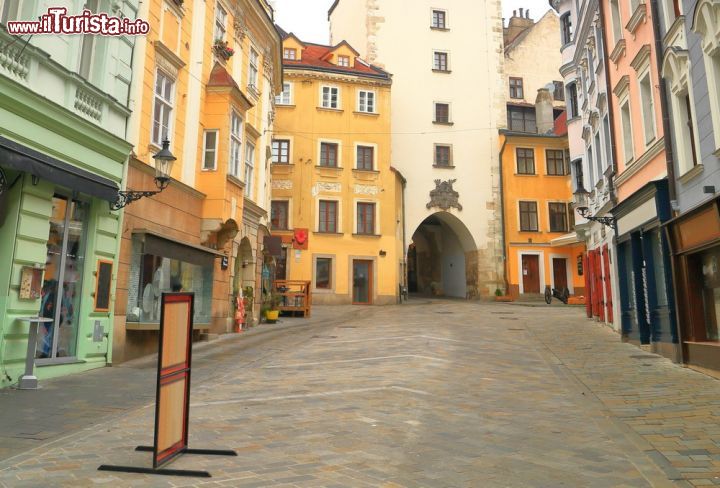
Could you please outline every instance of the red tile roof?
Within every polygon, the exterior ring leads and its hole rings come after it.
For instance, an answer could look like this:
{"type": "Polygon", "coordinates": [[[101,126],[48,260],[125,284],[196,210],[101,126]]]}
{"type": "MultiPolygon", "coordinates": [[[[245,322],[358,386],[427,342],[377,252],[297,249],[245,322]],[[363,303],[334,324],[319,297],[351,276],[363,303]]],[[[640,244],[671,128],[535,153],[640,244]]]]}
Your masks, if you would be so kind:
{"type": "Polygon", "coordinates": [[[567,123],[567,112],[563,111],[554,121],[554,126],[553,133],[558,136],[564,136],[568,134],[567,123]]]}
{"type": "Polygon", "coordinates": [[[238,85],[226,69],[220,64],[217,61],[212,68],[207,86],[227,87],[240,89],[238,85]]]}
{"type": "MultiPolygon", "coordinates": [[[[360,58],[356,58],[354,66],[346,67],[338,66],[329,62],[330,54],[339,47],[344,44],[352,50],[356,52],[347,42],[343,41],[335,46],[324,45],[311,43],[302,43],[305,47],[300,54],[301,60],[293,60],[283,59],[283,68],[306,68],[323,71],[329,71],[337,73],[346,73],[356,75],[366,75],[374,77],[390,78],[390,74],[380,68],[361,61],[360,58]]],[[[291,33],[286,33],[279,29],[285,39],[291,36],[297,38],[291,33]]]]}

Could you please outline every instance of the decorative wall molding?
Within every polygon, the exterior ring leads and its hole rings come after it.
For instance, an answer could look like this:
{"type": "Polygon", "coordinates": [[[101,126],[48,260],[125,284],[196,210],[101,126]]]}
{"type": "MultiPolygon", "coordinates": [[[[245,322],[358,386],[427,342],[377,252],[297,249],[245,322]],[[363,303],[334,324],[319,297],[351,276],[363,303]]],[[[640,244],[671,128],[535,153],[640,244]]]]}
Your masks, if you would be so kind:
{"type": "Polygon", "coordinates": [[[429,209],[435,207],[445,210],[449,210],[451,208],[455,208],[461,211],[463,206],[459,203],[459,193],[453,189],[453,184],[458,180],[454,179],[443,181],[437,178],[435,181],[435,189],[430,192],[430,201],[425,207],[429,209]]]}
{"type": "Polygon", "coordinates": [[[88,92],[78,87],[76,91],[74,106],[77,111],[99,122],[102,120],[102,101],[88,92]]]}
{"type": "Polygon", "coordinates": [[[293,184],[292,180],[281,180],[273,179],[272,182],[272,189],[283,190],[290,190],[293,188],[293,184]]]}
{"type": "Polygon", "coordinates": [[[375,195],[379,194],[380,190],[377,186],[373,185],[366,185],[356,184],[354,187],[354,194],[362,194],[375,195]]]}

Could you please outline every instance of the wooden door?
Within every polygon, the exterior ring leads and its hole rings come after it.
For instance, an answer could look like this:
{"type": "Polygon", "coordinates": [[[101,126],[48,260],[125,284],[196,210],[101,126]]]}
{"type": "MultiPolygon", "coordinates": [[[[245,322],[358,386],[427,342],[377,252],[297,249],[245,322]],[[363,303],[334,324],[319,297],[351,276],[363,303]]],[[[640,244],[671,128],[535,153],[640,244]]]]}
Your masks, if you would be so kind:
{"type": "Polygon", "coordinates": [[[595,285],[595,291],[597,295],[597,315],[601,321],[605,322],[605,304],[603,287],[602,276],[602,260],[601,249],[594,250],[595,256],[595,267],[594,271],[595,285]]]}
{"type": "Polygon", "coordinates": [[[353,260],[353,304],[372,304],[373,286],[373,262],[369,260],[353,260]]]}
{"type": "Polygon", "coordinates": [[[583,259],[583,271],[585,283],[585,295],[586,313],[588,318],[592,318],[592,305],[594,297],[592,292],[591,281],[591,268],[590,263],[589,254],[585,254],[582,259],[583,259]]]}
{"type": "Polygon", "coordinates": [[[563,258],[553,258],[553,268],[554,288],[561,291],[568,287],[567,274],[567,259],[563,258]]]}
{"type": "Polygon", "coordinates": [[[539,256],[535,255],[522,255],[523,293],[540,293],[539,264],[539,256]]]}
{"type": "Polygon", "coordinates": [[[603,258],[605,294],[607,319],[607,322],[613,324],[613,312],[612,289],[611,283],[610,260],[608,245],[606,244],[603,248],[603,258]]]}

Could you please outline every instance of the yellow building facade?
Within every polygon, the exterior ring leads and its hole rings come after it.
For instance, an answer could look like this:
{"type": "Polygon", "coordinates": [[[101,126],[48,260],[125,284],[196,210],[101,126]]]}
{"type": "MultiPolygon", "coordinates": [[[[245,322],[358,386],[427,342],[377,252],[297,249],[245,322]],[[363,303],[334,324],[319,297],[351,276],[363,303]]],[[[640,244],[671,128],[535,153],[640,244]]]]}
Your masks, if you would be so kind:
{"type": "Polygon", "coordinates": [[[507,294],[515,299],[544,293],[547,286],[560,290],[567,288],[570,295],[584,295],[584,281],[582,263],[584,244],[578,242],[574,231],[574,220],[571,183],[568,167],[569,163],[567,155],[568,143],[566,133],[532,134],[502,130],[500,136],[502,175],[503,209],[507,294]]]}
{"type": "Polygon", "coordinates": [[[275,279],[311,281],[312,303],[331,304],[349,303],[366,304],[387,304],[396,302],[403,273],[402,260],[402,177],[390,165],[390,102],[391,78],[388,73],[361,60],[355,50],[345,42],[332,47],[304,43],[291,34],[286,34],[283,45],[284,92],[276,100],[276,116],[272,147],[272,234],[283,238],[282,254],[277,260],[275,279]]]}
{"type": "Polygon", "coordinates": [[[122,361],[157,349],[158,305],[161,292],[181,290],[195,292],[195,329],[215,334],[232,331],[236,298],[243,289],[252,296],[250,318],[259,311],[260,281],[262,238],[269,233],[270,178],[269,157],[275,95],[282,89],[281,38],[274,25],[273,10],[266,0],[209,0],[201,3],[173,0],[152,0],[142,3],[138,17],[148,19],[152,30],[135,46],[130,103],[133,112],[128,129],[128,139],[135,145],[128,172],[128,189],[151,190],[153,157],[167,138],[176,161],[172,170],[172,183],[160,194],[135,202],[124,210],[113,349],[117,359],[122,361]]]}

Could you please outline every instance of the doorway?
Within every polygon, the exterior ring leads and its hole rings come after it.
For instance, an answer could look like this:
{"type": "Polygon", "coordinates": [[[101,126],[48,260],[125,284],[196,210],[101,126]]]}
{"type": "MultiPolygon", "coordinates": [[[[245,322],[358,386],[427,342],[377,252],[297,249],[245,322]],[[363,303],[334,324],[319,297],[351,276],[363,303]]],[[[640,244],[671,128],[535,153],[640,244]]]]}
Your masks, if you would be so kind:
{"type": "Polygon", "coordinates": [[[532,255],[522,254],[523,294],[533,293],[540,294],[539,260],[539,255],[532,255]]]}
{"type": "Polygon", "coordinates": [[[373,277],[373,261],[367,260],[353,260],[353,291],[352,304],[371,304],[373,291],[372,287],[373,277]]]}
{"type": "Polygon", "coordinates": [[[88,204],[62,195],[55,195],[52,200],[53,207],[47,244],[47,254],[41,300],[40,316],[54,320],[40,326],[36,352],[36,358],[53,362],[60,358],[72,358],[76,356],[76,352],[80,307],[82,278],[85,258],[86,230],[85,223],[88,219],[88,204]]]}
{"type": "Polygon", "coordinates": [[[567,258],[552,258],[553,272],[553,278],[554,288],[561,291],[568,288],[567,269],[567,258]]]}

